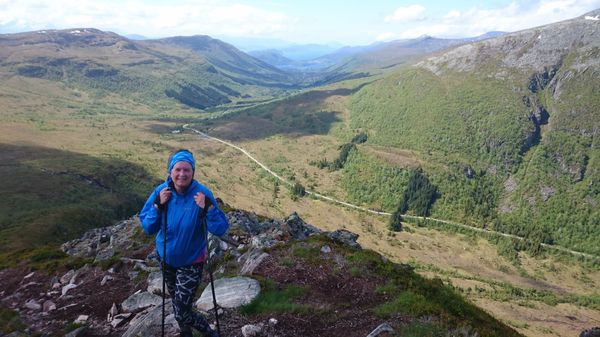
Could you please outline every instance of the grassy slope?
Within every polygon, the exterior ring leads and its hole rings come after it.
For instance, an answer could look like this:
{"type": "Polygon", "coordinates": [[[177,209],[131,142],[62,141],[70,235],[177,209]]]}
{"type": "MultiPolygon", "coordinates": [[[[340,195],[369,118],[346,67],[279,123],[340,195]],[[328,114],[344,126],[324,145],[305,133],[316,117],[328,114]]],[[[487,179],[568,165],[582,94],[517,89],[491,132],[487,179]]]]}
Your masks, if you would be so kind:
{"type": "MultiPolygon", "coordinates": [[[[273,181],[261,170],[236,151],[188,134],[172,135],[168,132],[181,123],[191,121],[194,115],[185,111],[171,112],[158,112],[149,107],[118,96],[100,97],[45,81],[12,78],[8,82],[13,83],[7,95],[0,98],[9,113],[2,114],[2,144],[36,144],[55,149],[65,149],[78,154],[86,154],[100,162],[107,158],[123,160],[142,167],[150,173],[150,181],[144,180],[145,185],[163,178],[165,157],[168,149],[182,146],[192,148],[199,160],[198,179],[206,183],[222,198],[234,206],[281,218],[296,210],[311,223],[329,230],[346,228],[360,234],[362,245],[379,251],[395,261],[418,261],[426,266],[418,268],[420,272],[427,272],[429,263],[443,269],[436,275],[443,275],[447,269],[455,278],[447,281],[460,286],[462,282],[471,282],[471,273],[479,274],[481,282],[498,279],[527,288],[531,286],[531,281],[501,257],[486,242],[480,242],[471,248],[470,241],[461,237],[419,228],[390,237],[385,230],[385,219],[374,218],[323,202],[304,199],[294,202],[290,200],[288,191],[282,186],[277,197],[273,197],[273,181]],[[462,277],[456,277],[455,271],[460,271],[462,277]],[[501,273],[498,266],[503,266],[501,273]]],[[[325,172],[307,164],[309,160],[323,157],[331,159],[337,156],[339,139],[349,140],[353,134],[346,124],[348,113],[343,106],[348,95],[322,98],[318,110],[335,111],[339,120],[328,127],[330,135],[310,135],[279,133],[264,139],[249,138],[239,144],[271,165],[276,164],[286,176],[294,174],[306,187],[316,183],[318,190],[343,197],[345,192],[337,187],[341,172],[325,172]]],[[[554,260],[548,268],[534,262],[532,267],[524,266],[529,275],[538,274],[546,279],[539,284],[562,284],[566,292],[588,292],[590,287],[579,287],[579,269],[554,260]]],[[[540,332],[538,323],[526,326],[531,319],[539,320],[543,326],[548,317],[560,319],[560,312],[553,307],[533,311],[526,316],[521,316],[516,305],[515,311],[491,312],[526,334],[532,336],[550,336],[540,332]]],[[[490,294],[468,293],[470,299],[490,305],[490,294]]],[[[584,312],[574,307],[570,312],[576,316],[596,317],[596,311],[584,312]]],[[[586,284],[598,284],[598,272],[587,272],[586,284]]],[[[526,307],[539,305],[536,300],[519,300],[526,307]]],[[[585,327],[588,323],[579,320],[569,326],[585,327]]],[[[292,103],[313,102],[307,95],[307,100],[284,100],[292,103]]],[[[564,331],[564,325],[559,324],[551,331],[564,331]]],[[[144,197],[148,188],[144,185],[140,188],[144,197]]],[[[359,84],[352,82],[347,87],[354,88],[359,84]]],[[[281,112],[289,108],[282,105],[281,112]]],[[[86,226],[85,221],[76,226],[86,226]]],[[[253,124],[257,129],[262,124],[253,124]]]]}
{"type": "MultiPolygon", "coordinates": [[[[325,204],[304,199],[296,203],[289,200],[284,189],[272,202],[272,182],[253,165],[244,165],[245,159],[235,152],[213,144],[198,143],[196,138],[188,135],[170,136],[167,132],[178,123],[188,122],[197,116],[193,111],[178,110],[175,106],[165,105],[165,110],[139,103],[126,97],[99,94],[95,91],[79,90],[33,79],[11,79],[23,82],[13,84],[1,98],[8,113],[2,115],[2,143],[14,146],[24,143],[37,147],[43,145],[49,148],[66,149],[77,154],[84,153],[93,157],[83,162],[98,161],[102,166],[106,158],[125,160],[148,169],[154,180],[161,179],[164,173],[164,158],[168,149],[184,144],[198,153],[207,171],[199,173],[201,179],[205,181],[227,200],[233,200],[233,204],[243,208],[260,210],[267,214],[286,215],[292,210],[298,210],[302,216],[306,214],[313,223],[332,229],[345,226],[364,235],[362,240],[372,247],[385,251],[388,256],[405,261],[409,255],[417,259],[433,250],[437,253],[428,257],[430,263],[437,263],[441,256],[459,256],[463,245],[460,240],[452,247],[434,248],[449,239],[443,237],[428,243],[430,233],[418,238],[407,237],[411,244],[392,238],[385,239],[385,221],[374,220],[325,204]]],[[[270,152],[273,159],[301,181],[319,183],[326,177],[325,191],[331,190],[342,196],[344,192],[335,187],[339,172],[328,173],[305,166],[308,176],[304,177],[298,165],[320,157],[335,158],[338,139],[350,140],[353,132],[347,124],[348,113],[339,101],[334,104],[328,97],[321,97],[320,104],[311,105],[313,111],[334,111],[339,118],[325,128],[330,135],[311,136],[295,134],[279,130],[266,139],[246,140],[246,144],[255,148],[254,153],[270,152]],[[291,154],[281,158],[272,154],[278,152],[291,154]],[[269,150],[262,150],[265,142],[272,145],[269,150]],[[325,151],[315,148],[322,145],[326,147],[325,151]]],[[[447,172],[446,162],[435,162],[437,152],[424,153],[418,148],[413,154],[434,171],[447,172]]],[[[290,120],[291,126],[298,120],[302,121],[302,107],[296,103],[311,102],[308,94],[306,100],[288,100],[280,108],[281,118],[286,119],[285,112],[292,109],[299,114],[290,120]]],[[[480,261],[475,258],[460,268],[471,270],[485,270],[498,265],[495,259],[480,261]]],[[[553,278],[556,268],[539,268],[550,284],[566,283],[553,278]]],[[[456,154],[452,162],[463,163],[474,154],[456,154]]],[[[450,166],[454,171],[454,177],[465,180],[459,186],[467,183],[460,167],[450,166]]],[[[455,267],[455,258],[440,265],[455,267]]],[[[503,261],[491,249],[487,254],[503,261]]],[[[59,158],[68,157],[69,152],[64,151],[59,158]]],[[[485,277],[498,277],[491,271],[485,277]]],[[[569,286],[580,281],[569,279],[569,286]]],[[[596,280],[598,274],[592,274],[591,279],[596,280]]],[[[57,186],[66,186],[58,180],[57,186]]],[[[527,269],[530,274],[538,271],[527,269]]],[[[254,124],[255,129],[262,124],[254,124]]],[[[268,158],[270,153],[262,153],[268,158]]]]}
{"type": "MultiPolygon", "coordinates": [[[[479,74],[450,72],[437,76],[424,69],[404,69],[364,88],[354,95],[350,103],[350,124],[353,128],[367,130],[371,143],[415,151],[432,180],[439,186],[441,195],[434,207],[434,216],[459,220],[478,225],[494,222],[498,229],[527,236],[535,232],[544,233],[546,242],[556,242],[565,246],[598,254],[599,248],[593,243],[599,241],[598,214],[594,207],[600,200],[600,195],[593,189],[597,174],[592,163],[598,160],[592,145],[594,128],[598,121],[593,112],[598,110],[596,73],[591,70],[561,82],[562,95],[556,100],[549,93],[543,92],[538,94],[550,108],[550,124],[542,127],[542,142],[528,150],[525,145],[526,136],[534,131],[534,124],[527,119],[528,111],[522,99],[524,93],[514,89],[514,83],[526,83],[524,76],[516,74],[511,82],[479,74]],[[505,196],[504,184],[514,172],[519,188],[505,196]],[[553,194],[549,199],[541,201],[543,188],[550,188],[553,194]],[[506,214],[496,214],[501,202],[512,210],[506,214]],[[464,173],[467,167],[476,172],[473,178],[467,179],[464,173]]],[[[381,205],[389,210],[393,201],[388,198],[381,205]]],[[[355,200],[366,201],[353,193],[355,200]]]]}

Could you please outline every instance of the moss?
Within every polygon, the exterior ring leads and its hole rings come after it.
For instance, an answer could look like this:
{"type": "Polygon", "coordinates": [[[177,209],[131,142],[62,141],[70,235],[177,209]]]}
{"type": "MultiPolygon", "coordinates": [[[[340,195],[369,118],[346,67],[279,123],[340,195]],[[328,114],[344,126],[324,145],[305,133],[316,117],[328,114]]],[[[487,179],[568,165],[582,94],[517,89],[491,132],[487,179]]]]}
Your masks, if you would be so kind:
{"type": "Polygon", "coordinates": [[[0,255],[0,269],[10,268],[14,268],[23,263],[25,263],[33,269],[51,273],[57,270],[66,268],[69,269],[78,269],[87,263],[91,263],[92,260],[88,258],[78,257],[73,257],[66,254],[56,245],[47,245],[34,248],[2,253],[0,255]]]}
{"type": "Polygon", "coordinates": [[[270,313],[294,313],[305,314],[313,311],[313,308],[305,305],[300,305],[293,303],[294,299],[301,297],[307,293],[307,289],[301,286],[295,285],[287,285],[283,288],[280,288],[274,281],[267,279],[263,279],[262,285],[263,289],[259,295],[250,303],[242,307],[241,312],[248,315],[270,313]]]}
{"type": "Polygon", "coordinates": [[[21,320],[19,314],[15,311],[6,307],[0,306],[0,332],[3,334],[8,334],[12,332],[17,331],[23,330],[27,327],[21,320]]]}

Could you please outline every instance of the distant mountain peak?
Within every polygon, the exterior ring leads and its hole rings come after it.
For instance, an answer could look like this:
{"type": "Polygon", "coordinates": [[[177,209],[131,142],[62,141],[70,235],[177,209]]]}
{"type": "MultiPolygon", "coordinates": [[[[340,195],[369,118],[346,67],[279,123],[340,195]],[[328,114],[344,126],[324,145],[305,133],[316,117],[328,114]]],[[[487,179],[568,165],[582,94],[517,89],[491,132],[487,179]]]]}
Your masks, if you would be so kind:
{"type": "Polygon", "coordinates": [[[594,10],[583,15],[583,17],[587,19],[588,17],[600,20],[600,8],[594,10]]]}

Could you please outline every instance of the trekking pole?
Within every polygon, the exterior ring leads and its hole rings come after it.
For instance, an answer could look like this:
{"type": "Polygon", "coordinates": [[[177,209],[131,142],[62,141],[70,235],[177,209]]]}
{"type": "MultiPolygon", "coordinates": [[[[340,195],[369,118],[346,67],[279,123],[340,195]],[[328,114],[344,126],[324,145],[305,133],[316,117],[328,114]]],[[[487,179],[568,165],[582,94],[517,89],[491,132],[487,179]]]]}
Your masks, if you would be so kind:
{"type": "Polygon", "coordinates": [[[165,337],[165,304],[166,290],[165,292],[166,284],[166,277],[165,279],[166,271],[166,257],[167,237],[166,233],[167,225],[167,217],[168,203],[165,203],[164,208],[164,212],[163,217],[164,215],[163,228],[163,248],[162,271],[162,323],[161,327],[162,337],[165,337]]]}
{"type": "Polygon", "coordinates": [[[214,284],[213,273],[210,260],[210,250],[208,238],[208,228],[207,230],[208,225],[206,220],[206,216],[208,209],[212,203],[209,199],[205,199],[205,206],[202,210],[200,214],[204,235],[204,237],[208,253],[207,262],[207,268],[209,272],[211,288],[213,300],[213,303],[218,334],[221,336],[217,303],[214,284]]]}

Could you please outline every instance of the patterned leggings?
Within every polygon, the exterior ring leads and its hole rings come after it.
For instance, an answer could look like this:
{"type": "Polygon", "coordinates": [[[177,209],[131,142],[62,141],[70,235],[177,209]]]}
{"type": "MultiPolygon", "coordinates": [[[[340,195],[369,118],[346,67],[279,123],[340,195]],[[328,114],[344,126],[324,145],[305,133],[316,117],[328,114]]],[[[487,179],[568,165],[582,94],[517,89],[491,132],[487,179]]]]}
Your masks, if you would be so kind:
{"type": "Polygon", "coordinates": [[[215,331],[211,329],[205,317],[192,309],[192,302],[202,276],[202,272],[204,263],[199,263],[194,265],[175,268],[167,265],[165,269],[165,279],[168,290],[171,295],[175,318],[179,325],[182,337],[192,336],[192,327],[196,329],[205,336],[212,336],[217,335],[215,331]]]}

